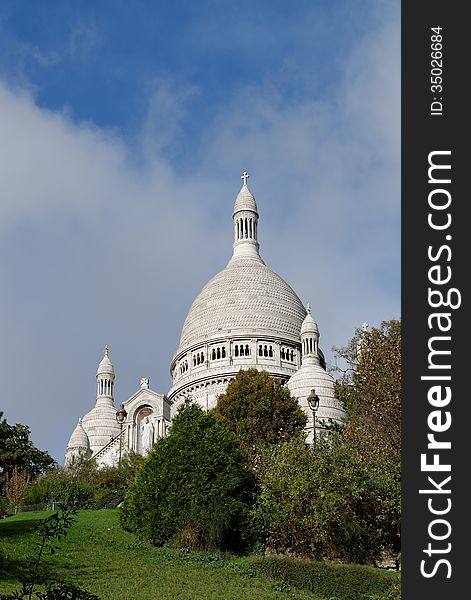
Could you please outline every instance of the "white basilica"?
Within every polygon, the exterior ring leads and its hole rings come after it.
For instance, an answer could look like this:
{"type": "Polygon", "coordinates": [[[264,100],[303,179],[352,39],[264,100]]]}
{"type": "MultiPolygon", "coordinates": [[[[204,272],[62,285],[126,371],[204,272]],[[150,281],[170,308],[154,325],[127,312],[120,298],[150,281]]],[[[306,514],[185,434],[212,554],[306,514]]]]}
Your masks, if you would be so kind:
{"type": "Polygon", "coordinates": [[[188,396],[207,410],[215,406],[217,399],[240,369],[254,368],[265,371],[284,382],[308,416],[306,431],[308,443],[313,439],[313,414],[306,400],[314,389],[320,400],[315,426],[320,428],[325,420],[342,421],[344,414],[341,403],[334,397],[334,379],[326,372],[324,357],[318,345],[319,331],[308,303],[307,310],[292,288],[278,275],[266,266],[259,253],[257,204],[247,185],[247,172],[242,175],[243,185],[236,199],[232,215],[234,236],[233,253],[226,267],[208,282],[195,299],[184,322],[178,349],[172,358],[170,369],[173,383],[166,395],[150,390],[148,378],[141,379],[140,389],[122,404],[119,424],[113,398],[115,374],[107,346],[97,371],[97,394],[95,406],[81,419],[71,436],[65,454],[65,465],[70,464],[80,456],[94,457],[99,465],[115,465],[122,453],[131,452],[146,454],[156,439],[167,436],[173,415],[188,396]]]}

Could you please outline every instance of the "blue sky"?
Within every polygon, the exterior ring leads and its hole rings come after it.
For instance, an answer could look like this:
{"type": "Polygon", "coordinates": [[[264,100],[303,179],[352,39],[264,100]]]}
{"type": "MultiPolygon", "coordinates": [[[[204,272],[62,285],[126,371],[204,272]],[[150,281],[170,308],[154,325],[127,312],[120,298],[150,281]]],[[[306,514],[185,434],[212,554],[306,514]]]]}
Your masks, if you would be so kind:
{"type": "Polygon", "coordinates": [[[322,347],[329,358],[332,345],[345,345],[364,320],[375,326],[382,320],[399,317],[400,171],[400,18],[398,1],[123,2],[5,2],[0,7],[0,282],[0,369],[3,410],[9,421],[29,424],[34,441],[60,461],[76,420],[94,405],[94,372],[107,342],[117,371],[116,398],[118,404],[137,389],[140,377],[148,376],[155,391],[166,392],[170,383],[168,369],[188,307],[205,282],[229,261],[232,240],[231,211],[244,168],[252,175],[249,184],[259,205],[261,254],[267,264],[286,279],[305,303],[310,301],[320,329],[322,347]]]}

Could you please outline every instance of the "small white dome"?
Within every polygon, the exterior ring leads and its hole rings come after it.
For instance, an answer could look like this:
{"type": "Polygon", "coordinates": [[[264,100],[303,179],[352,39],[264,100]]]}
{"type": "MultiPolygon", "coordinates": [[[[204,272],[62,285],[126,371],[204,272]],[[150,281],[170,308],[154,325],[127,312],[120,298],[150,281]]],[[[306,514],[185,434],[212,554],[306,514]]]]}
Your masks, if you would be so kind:
{"type": "Polygon", "coordinates": [[[314,320],[311,314],[311,309],[308,303],[307,314],[302,324],[301,329],[301,336],[304,334],[310,334],[308,333],[314,334],[318,336],[319,332],[317,324],[314,320]]]}
{"type": "Polygon", "coordinates": [[[233,215],[240,211],[246,211],[246,210],[254,212],[258,214],[257,205],[254,197],[250,191],[246,184],[244,184],[241,189],[236,199],[233,212],[233,215]]]}
{"type": "Polygon", "coordinates": [[[103,358],[99,364],[97,371],[97,375],[110,375],[114,376],[115,374],[114,368],[109,358],[109,350],[108,346],[105,346],[104,354],[103,358]]]}
{"type": "Polygon", "coordinates": [[[287,386],[291,393],[298,401],[310,419],[312,416],[312,412],[308,405],[307,398],[310,394],[313,388],[320,399],[319,409],[315,418],[320,425],[320,421],[331,419],[337,422],[343,422],[345,413],[339,400],[335,399],[334,388],[334,381],[331,375],[326,372],[315,359],[303,359],[303,363],[299,370],[289,379],[287,386]]]}
{"type": "Polygon", "coordinates": [[[84,449],[88,450],[90,448],[90,444],[89,439],[82,425],[82,419],[80,419],[70,438],[66,449],[84,449]]]}
{"type": "Polygon", "coordinates": [[[82,420],[82,425],[87,435],[90,442],[90,448],[94,453],[110,442],[111,437],[118,435],[120,431],[120,427],[116,420],[116,410],[111,404],[103,403],[97,403],[95,407],[84,416],[82,420]]]}

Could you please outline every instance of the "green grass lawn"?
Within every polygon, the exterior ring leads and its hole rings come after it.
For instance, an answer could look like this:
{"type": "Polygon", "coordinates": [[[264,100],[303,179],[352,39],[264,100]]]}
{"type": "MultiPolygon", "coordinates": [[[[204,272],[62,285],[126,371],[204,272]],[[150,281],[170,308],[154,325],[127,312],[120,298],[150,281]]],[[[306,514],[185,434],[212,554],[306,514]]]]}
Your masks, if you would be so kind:
{"type": "MultiPolygon", "coordinates": [[[[278,599],[345,600],[340,597],[319,595],[261,574],[252,566],[260,557],[231,557],[218,554],[191,553],[187,551],[150,547],[137,543],[134,536],[123,531],[119,526],[116,510],[79,511],[76,524],[72,526],[67,537],[61,542],[57,553],[46,557],[43,564],[56,576],[80,586],[97,595],[103,600],[158,600],[162,599],[203,600],[243,599],[247,600],[278,599]]],[[[5,593],[18,589],[21,575],[29,565],[34,553],[35,534],[34,528],[38,520],[52,514],[35,512],[19,514],[0,521],[0,546],[5,562],[3,569],[0,555],[0,593],[5,593]]],[[[384,577],[390,577],[393,583],[397,578],[395,573],[384,573],[384,577]]],[[[388,600],[386,596],[374,596],[375,600],[388,600]]],[[[377,575],[377,570],[371,569],[371,573],[377,575]]]]}

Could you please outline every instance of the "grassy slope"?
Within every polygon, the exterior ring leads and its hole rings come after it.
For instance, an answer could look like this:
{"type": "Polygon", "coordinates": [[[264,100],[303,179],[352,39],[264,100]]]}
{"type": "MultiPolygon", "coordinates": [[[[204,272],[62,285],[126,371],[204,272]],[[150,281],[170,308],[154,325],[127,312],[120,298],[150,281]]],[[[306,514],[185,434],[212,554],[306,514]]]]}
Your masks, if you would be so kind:
{"type": "MultiPolygon", "coordinates": [[[[194,555],[181,551],[151,548],[136,543],[133,536],[121,530],[117,520],[117,512],[113,510],[81,511],[75,524],[66,539],[62,541],[57,554],[47,557],[45,561],[55,575],[80,586],[100,596],[101,600],[152,600],[156,599],[207,600],[235,599],[256,600],[291,598],[301,600],[325,600],[320,596],[303,590],[295,590],[268,578],[250,572],[250,558],[223,559],[220,555],[194,555]]],[[[33,554],[35,536],[33,530],[35,523],[51,513],[23,513],[0,521],[0,546],[10,564],[5,572],[0,571],[0,594],[17,589],[19,577],[33,554]]]]}

